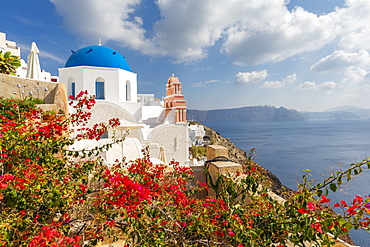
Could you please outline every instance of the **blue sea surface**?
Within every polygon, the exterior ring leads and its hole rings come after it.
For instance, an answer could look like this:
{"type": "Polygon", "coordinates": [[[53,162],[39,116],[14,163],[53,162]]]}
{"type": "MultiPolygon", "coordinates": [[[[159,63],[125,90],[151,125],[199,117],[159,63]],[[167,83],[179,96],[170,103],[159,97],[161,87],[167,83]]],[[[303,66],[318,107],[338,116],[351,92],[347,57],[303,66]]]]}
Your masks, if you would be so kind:
{"type": "MultiPolygon", "coordinates": [[[[248,153],[252,148],[256,149],[257,157],[256,162],[273,173],[281,180],[283,184],[294,190],[297,186],[298,179],[304,174],[303,170],[309,169],[315,179],[322,182],[322,174],[328,175],[331,169],[338,169],[341,163],[343,168],[349,167],[351,163],[358,162],[370,157],[370,120],[323,120],[321,121],[285,122],[222,122],[204,123],[208,126],[218,132],[224,137],[229,138],[235,145],[248,153]]],[[[331,193],[330,197],[334,203],[344,199],[348,202],[352,201],[354,194],[358,195],[365,196],[370,194],[370,170],[364,170],[363,174],[352,179],[344,192],[331,193]]],[[[370,234],[362,230],[352,230],[350,235],[355,244],[364,247],[370,247],[370,234]]]]}

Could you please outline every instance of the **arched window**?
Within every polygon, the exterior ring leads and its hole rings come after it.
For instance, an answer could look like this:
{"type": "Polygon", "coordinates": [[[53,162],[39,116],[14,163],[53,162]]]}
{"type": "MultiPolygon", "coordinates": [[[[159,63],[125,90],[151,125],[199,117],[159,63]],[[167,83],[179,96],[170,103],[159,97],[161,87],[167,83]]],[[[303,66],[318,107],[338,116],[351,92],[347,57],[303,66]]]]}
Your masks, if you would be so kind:
{"type": "Polygon", "coordinates": [[[131,101],[131,84],[129,80],[127,80],[126,83],[126,101],[131,101]]]}
{"type": "Polygon", "coordinates": [[[71,94],[74,98],[76,95],[75,86],[75,82],[72,82],[71,85],[71,94]]]}
{"type": "Polygon", "coordinates": [[[101,137],[101,139],[108,139],[109,137],[108,131],[106,131],[101,137]]]}
{"type": "Polygon", "coordinates": [[[68,94],[73,96],[74,98],[76,95],[76,86],[75,79],[72,77],[71,76],[68,80],[68,94]]]}
{"type": "Polygon", "coordinates": [[[99,78],[96,79],[95,84],[95,91],[96,99],[103,99],[104,101],[105,97],[105,83],[104,79],[99,77],[99,78]]]}
{"type": "MultiPolygon", "coordinates": [[[[109,137],[109,131],[105,131],[107,132],[104,132],[104,134],[102,134],[100,138],[103,139],[108,139],[109,137]]],[[[105,122],[101,122],[105,125],[107,125],[107,123],[105,122]]]]}

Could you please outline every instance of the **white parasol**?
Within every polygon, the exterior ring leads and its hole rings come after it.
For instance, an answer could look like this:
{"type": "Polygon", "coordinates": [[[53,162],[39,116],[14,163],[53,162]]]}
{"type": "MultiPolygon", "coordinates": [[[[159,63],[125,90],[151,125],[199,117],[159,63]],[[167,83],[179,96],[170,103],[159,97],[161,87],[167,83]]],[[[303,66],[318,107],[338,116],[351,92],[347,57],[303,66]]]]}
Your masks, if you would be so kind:
{"type": "Polygon", "coordinates": [[[164,147],[161,146],[160,149],[160,151],[158,159],[160,160],[165,164],[167,164],[166,155],[165,156],[165,151],[164,147]]]}
{"type": "Polygon", "coordinates": [[[26,77],[27,78],[38,80],[42,79],[41,78],[41,69],[38,56],[39,50],[37,47],[35,42],[32,42],[31,47],[30,53],[27,57],[28,67],[26,77]]]}

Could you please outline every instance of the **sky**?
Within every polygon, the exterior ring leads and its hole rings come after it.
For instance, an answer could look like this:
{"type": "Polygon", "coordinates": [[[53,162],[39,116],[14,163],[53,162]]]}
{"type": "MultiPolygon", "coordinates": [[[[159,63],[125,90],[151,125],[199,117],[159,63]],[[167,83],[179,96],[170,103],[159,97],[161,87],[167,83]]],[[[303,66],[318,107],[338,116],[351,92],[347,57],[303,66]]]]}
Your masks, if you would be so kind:
{"type": "Polygon", "coordinates": [[[103,44],[117,51],[125,57],[131,68],[138,76],[138,93],[154,93],[157,98],[165,97],[165,85],[169,76],[174,73],[181,80],[188,109],[208,110],[260,105],[269,105],[302,111],[323,111],[334,107],[346,105],[369,109],[370,79],[370,0],[182,0],[5,0],[0,0],[1,11],[0,20],[0,32],[6,33],[8,40],[15,41],[21,49],[21,58],[26,59],[33,41],[39,47],[41,68],[58,76],[58,68],[62,68],[72,51],[88,45],[96,45],[101,38],[103,44]]]}

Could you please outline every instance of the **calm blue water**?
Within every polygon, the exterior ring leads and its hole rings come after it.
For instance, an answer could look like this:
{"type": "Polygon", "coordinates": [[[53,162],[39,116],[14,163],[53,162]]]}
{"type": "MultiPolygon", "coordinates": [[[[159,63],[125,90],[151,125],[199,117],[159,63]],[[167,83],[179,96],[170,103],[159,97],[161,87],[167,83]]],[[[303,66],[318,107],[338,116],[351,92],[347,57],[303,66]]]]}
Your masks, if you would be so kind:
{"type": "MultiPolygon", "coordinates": [[[[283,122],[228,122],[206,123],[204,124],[218,132],[224,137],[229,138],[238,147],[247,152],[252,148],[256,149],[257,157],[256,162],[276,175],[284,185],[296,190],[297,180],[303,174],[302,170],[309,169],[315,178],[321,182],[322,174],[328,174],[329,168],[338,168],[338,164],[343,164],[344,168],[356,161],[360,161],[370,156],[370,120],[357,120],[331,121],[327,121],[283,122]]],[[[361,176],[352,179],[349,184],[345,193],[339,192],[330,195],[333,203],[343,199],[351,202],[354,194],[365,196],[370,194],[370,170],[365,170],[361,176]]],[[[350,235],[356,244],[365,247],[370,246],[370,234],[363,231],[351,231],[350,235]]]]}

